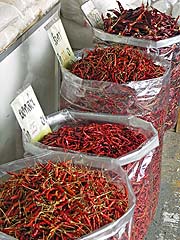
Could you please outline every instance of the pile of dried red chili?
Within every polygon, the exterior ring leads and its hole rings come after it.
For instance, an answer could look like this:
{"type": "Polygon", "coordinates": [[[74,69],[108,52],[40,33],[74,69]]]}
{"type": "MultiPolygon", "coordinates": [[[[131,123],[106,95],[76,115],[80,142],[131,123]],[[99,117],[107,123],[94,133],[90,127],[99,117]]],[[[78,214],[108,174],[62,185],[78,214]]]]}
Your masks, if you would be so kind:
{"type": "Polygon", "coordinates": [[[65,125],[61,127],[56,131],[45,136],[41,141],[43,144],[54,147],[59,147],[66,151],[70,150],[80,152],[91,154],[99,156],[105,156],[109,157],[116,158],[138,149],[145,142],[147,138],[139,129],[129,128],[125,125],[114,123],[98,123],[92,122],[94,123],[89,123],[85,124],[81,123],[71,126],[65,125]]]}
{"type": "MultiPolygon", "coordinates": [[[[69,125],[65,124],[56,131],[45,136],[41,142],[44,144],[55,147],[60,147],[64,149],[78,151],[82,152],[87,153],[95,154],[99,156],[106,156],[116,158],[122,155],[127,154],[138,149],[147,140],[147,136],[139,129],[129,127],[121,124],[99,123],[92,123],[86,124],[74,123],[72,127],[70,122],[69,125]]],[[[131,181],[132,186],[136,196],[136,204],[134,218],[133,235],[135,240],[138,235],[138,239],[143,239],[146,233],[151,220],[152,207],[154,207],[152,200],[152,198],[157,199],[158,189],[155,189],[156,192],[153,191],[153,185],[152,187],[153,180],[151,171],[151,167],[149,163],[152,159],[152,152],[150,155],[133,163],[128,164],[124,167],[131,181]],[[139,227],[142,222],[145,222],[143,226],[139,227]]],[[[156,158],[158,163],[159,158],[156,158]]],[[[158,172],[158,169],[155,170],[158,172]]]]}
{"type": "MultiPolygon", "coordinates": [[[[87,52],[87,55],[83,55],[82,59],[76,61],[71,67],[70,71],[76,75],[83,79],[91,80],[89,85],[85,84],[75,86],[76,83],[68,81],[61,90],[61,100],[64,109],[70,107],[79,110],[83,110],[97,112],[105,112],[115,114],[129,114],[141,117],[145,120],[152,122],[155,128],[163,135],[165,120],[167,114],[168,94],[168,88],[162,79],[158,81],[158,77],[162,77],[165,72],[165,67],[160,65],[155,64],[153,59],[147,54],[132,46],[113,45],[108,47],[97,47],[92,50],[87,52]],[[91,84],[94,80],[98,80],[100,82],[111,82],[115,84],[107,87],[103,87],[103,90],[97,91],[98,87],[97,83],[91,84]],[[77,96],[71,97],[71,95],[67,95],[69,91],[65,88],[77,89],[84,93],[77,96]],[[122,88],[117,84],[123,84],[125,89],[118,92],[114,89],[122,88]],[[142,84],[139,81],[149,80],[149,86],[142,84]],[[137,85],[127,87],[130,82],[135,84],[137,81],[137,85]],[[140,90],[144,95],[140,95],[140,101],[138,97],[140,90]],[[157,83],[153,83],[153,78],[157,79],[157,83]],[[125,91],[130,94],[126,97],[125,91]]],[[[166,79],[167,75],[163,78],[166,79]]]]}
{"type": "Polygon", "coordinates": [[[142,52],[138,49],[132,46],[124,45],[126,46],[118,45],[114,45],[107,47],[95,47],[92,51],[86,49],[87,55],[78,60],[71,65],[70,71],[74,74],[78,76],[83,79],[92,80],[104,81],[117,83],[121,84],[126,83],[132,81],[138,81],[150,79],[159,77],[163,75],[165,71],[164,67],[156,64],[154,62],[147,54],[142,52]]]}
{"type": "Polygon", "coordinates": [[[120,178],[116,175],[116,180],[112,180],[111,173],[102,169],[95,169],[73,164],[71,161],[54,163],[50,159],[46,164],[38,163],[32,168],[26,168],[17,173],[8,173],[12,176],[5,182],[0,184],[0,231],[17,238],[20,240],[39,239],[50,240],[63,240],[76,239],[118,219],[128,210],[128,195],[127,188],[120,178]]]}
{"type": "Polygon", "coordinates": [[[160,40],[175,36],[180,34],[180,28],[178,24],[179,16],[175,19],[168,15],[152,7],[142,5],[135,9],[127,9],[129,10],[124,9],[119,1],[117,1],[118,5],[119,5],[119,9],[112,9],[108,10],[107,17],[102,17],[104,25],[104,31],[108,33],[113,34],[124,36],[133,36],[137,38],[153,40],[157,41],[160,40]]]}

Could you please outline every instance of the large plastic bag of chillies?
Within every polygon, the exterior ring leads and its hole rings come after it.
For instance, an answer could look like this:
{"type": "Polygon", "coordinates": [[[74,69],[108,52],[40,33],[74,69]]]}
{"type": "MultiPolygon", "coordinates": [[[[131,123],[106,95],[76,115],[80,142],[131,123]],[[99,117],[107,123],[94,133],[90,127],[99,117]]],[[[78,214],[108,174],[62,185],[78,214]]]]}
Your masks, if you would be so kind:
{"type": "Polygon", "coordinates": [[[108,114],[102,114],[86,112],[82,112],[63,110],[63,111],[53,114],[47,117],[48,122],[53,130],[53,133],[45,136],[39,143],[32,143],[28,140],[24,139],[24,148],[26,152],[33,154],[38,154],[47,151],[47,152],[56,151],[65,151],[71,153],[76,153],[81,152],[82,155],[90,156],[92,160],[96,162],[107,161],[111,163],[115,162],[119,165],[122,165],[128,175],[137,199],[136,204],[134,217],[133,232],[134,239],[143,239],[151,222],[154,210],[157,206],[158,195],[159,191],[159,186],[156,185],[157,189],[153,188],[155,176],[160,178],[159,171],[156,167],[159,160],[159,155],[154,155],[158,145],[158,134],[152,124],[141,119],[139,119],[133,116],[124,116],[108,114]]]}
{"type": "Polygon", "coordinates": [[[35,157],[30,157],[14,161],[0,166],[0,192],[1,196],[0,201],[0,239],[7,240],[19,239],[20,240],[30,239],[59,240],[75,239],[90,240],[126,240],[131,239],[131,232],[135,202],[135,197],[129,180],[125,172],[116,162],[103,161],[99,159],[99,161],[91,160],[91,156],[71,155],[60,153],[52,153],[35,157]]]}
{"type": "Polygon", "coordinates": [[[146,120],[151,122],[158,131],[160,137],[164,135],[164,126],[167,113],[169,90],[169,81],[171,65],[167,60],[152,54],[148,54],[135,47],[127,45],[113,45],[106,47],[102,46],[98,46],[93,49],[84,49],[75,53],[76,57],[76,61],[71,65],[69,69],[62,68],[62,82],[60,92],[60,109],[67,108],[96,112],[105,112],[115,114],[127,114],[139,116],[146,120]]]}
{"type": "MultiPolygon", "coordinates": [[[[92,26],[95,38],[97,40],[108,43],[119,43],[132,45],[141,47],[146,51],[155,51],[157,55],[160,55],[172,62],[172,69],[170,81],[170,91],[168,107],[168,113],[165,126],[166,130],[174,127],[177,121],[178,107],[180,100],[180,32],[179,17],[173,18],[165,13],[163,13],[151,6],[147,5],[140,5],[142,1],[139,1],[139,7],[135,8],[129,4],[129,8],[124,5],[123,1],[112,0],[110,3],[108,0],[93,0],[93,4],[91,0],[82,5],[83,12],[92,26]]],[[[162,7],[166,7],[165,3],[162,7]]]]}

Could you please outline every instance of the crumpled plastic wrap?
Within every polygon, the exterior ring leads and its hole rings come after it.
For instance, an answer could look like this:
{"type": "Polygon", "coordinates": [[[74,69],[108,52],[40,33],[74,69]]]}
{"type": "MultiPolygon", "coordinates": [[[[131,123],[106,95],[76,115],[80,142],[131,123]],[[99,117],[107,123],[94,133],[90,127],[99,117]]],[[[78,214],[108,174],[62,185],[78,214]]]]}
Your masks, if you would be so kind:
{"type": "MultiPolygon", "coordinates": [[[[97,162],[115,162],[123,167],[127,173],[132,185],[134,191],[136,196],[136,204],[134,217],[133,232],[133,236],[129,239],[139,240],[144,239],[144,235],[145,236],[152,219],[155,210],[157,206],[159,188],[158,184],[154,185],[154,181],[156,180],[160,183],[159,169],[156,169],[157,164],[155,163],[160,161],[159,149],[158,145],[159,143],[158,134],[152,124],[136,117],[132,116],[114,115],[108,114],[72,111],[65,109],[61,111],[47,116],[47,120],[52,129],[56,129],[64,125],[71,124],[70,126],[77,125],[79,121],[85,122],[86,121],[98,122],[119,123],[131,128],[139,129],[147,138],[147,139],[139,148],[120,157],[116,159],[103,157],[93,156],[95,155],[81,153],[81,155],[86,156],[90,156],[91,160],[97,162]],[[156,176],[159,179],[155,179],[156,176]]],[[[50,153],[55,151],[62,152],[62,149],[58,148],[49,147],[43,144],[39,143],[32,143],[24,138],[23,139],[25,152],[30,153],[34,155],[38,154],[42,154],[42,152],[50,153]]],[[[70,150],[69,153],[73,154],[70,150]]]]}
{"type": "MultiPolygon", "coordinates": [[[[101,169],[106,172],[110,172],[112,175],[112,182],[117,184],[122,182],[127,188],[128,200],[128,209],[126,213],[121,217],[115,221],[91,233],[80,238],[82,240],[95,240],[93,239],[100,240],[127,240],[131,238],[131,230],[132,226],[133,216],[135,205],[136,200],[133,192],[132,187],[126,173],[122,169],[120,165],[116,162],[102,161],[101,160],[97,161],[93,161],[90,157],[70,154],[57,152],[55,153],[43,154],[43,155],[16,160],[2,165],[0,165],[0,181],[5,181],[4,178],[8,176],[7,172],[17,172],[22,169],[32,167],[38,163],[45,164],[50,160],[55,163],[62,162],[68,160],[72,160],[73,164],[78,165],[86,166],[86,167],[90,166],[94,168],[101,169]]],[[[0,232],[0,240],[14,240],[16,239],[10,236],[0,232]]],[[[47,239],[46,235],[45,238],[42,239],[47,239]]]]}
{"type": "Polygon", "coordinates": [[[38,20],[39,16],[41,16],[47,12],[50,8],[58,2],[58,0],[52,0],[48,1],[42,0],[36,0],[32,1],[28,0],[27,1],[23,0],[3,0],[5,1],[0,1],[0,14],[1,18],[0,27],[0,53],[10,45],[17,39],[17,37],[21,35],[38,20]]]}

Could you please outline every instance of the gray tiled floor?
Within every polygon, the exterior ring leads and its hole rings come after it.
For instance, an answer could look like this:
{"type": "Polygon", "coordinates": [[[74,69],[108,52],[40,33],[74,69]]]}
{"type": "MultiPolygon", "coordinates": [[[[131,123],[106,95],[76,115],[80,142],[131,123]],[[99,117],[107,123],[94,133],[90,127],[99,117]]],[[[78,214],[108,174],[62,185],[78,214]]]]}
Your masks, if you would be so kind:
{"type": "Polygon", "coordinates": [[[159,203],[156,214],[155,218],[151,225],[147,236],[145,240],[180,240],[180,133],[176,133],[171,131],[168,131],[165,136],[164,140],[163,155],[162,165],[161,186],[161,190],[159,199],[159,203]]]}

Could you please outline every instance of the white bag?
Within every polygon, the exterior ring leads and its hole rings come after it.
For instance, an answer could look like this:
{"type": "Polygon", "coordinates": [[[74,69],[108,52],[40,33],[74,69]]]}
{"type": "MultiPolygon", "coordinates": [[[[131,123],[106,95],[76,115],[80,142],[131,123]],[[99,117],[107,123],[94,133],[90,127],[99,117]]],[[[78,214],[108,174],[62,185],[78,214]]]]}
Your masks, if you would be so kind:
{"type": "MultiPolygon", "coordinates": [[[[180,1],[179,1],[175,3],[172,10],[172,16],[175,18],[179,16],[180,14],[180,1]]],[[[180,20],[179,19],[179,21],[180,21],[180,20]]]]}
{"type": "Polygon", "coordinates": [[[3,0],[5,1],[0,1],[0,15],[1,19],[0,24],[0,52],[7,48],[10,45],[14,42],[15,42],[17,38],[25,32],[27,28],[31,27],[38,18],[39,17],[48,11],[54,4],[58,2],[58,0],[48,0],[50,1],[42,0],[33,0],[35,1],[27,0],[3,0]]]}
{"type": "Polygon", "coordinates": [[[85,1],[86,0],[62,0],[61,3],[61,18],[67,35],[71,45],[73,49],[80,49],[86,47],[92,47],[93,45],[93,33],[91,27],[88,22],[84,16],[80,7],[85,1]]]}
{"type": "Polygon", "coordinates": [[[89,25],[85,26],[83,26],[69,19],[67,19],[61,16],[61,19],[65,29],[67,36],[72,48],[75,49],[89,48],[93,47],[93,35],[91,27],[89,25]]]}

